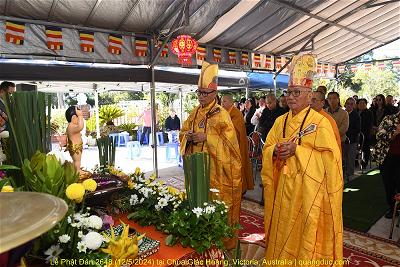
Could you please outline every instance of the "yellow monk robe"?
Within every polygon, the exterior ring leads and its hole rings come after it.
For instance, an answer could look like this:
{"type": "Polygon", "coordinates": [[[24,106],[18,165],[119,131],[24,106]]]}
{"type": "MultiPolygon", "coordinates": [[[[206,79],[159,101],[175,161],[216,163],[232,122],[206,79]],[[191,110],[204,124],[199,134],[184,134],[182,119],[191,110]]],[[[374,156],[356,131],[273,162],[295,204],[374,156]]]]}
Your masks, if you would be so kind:
{"type": "Polygon", "coordinates": [[[328,119],[333,129],[336,141],[337,141],[340,150],[341,152],[341,139],[340,134],[338,129],[337,124],[333,117],[328,113],[322,109],[322,110],[318,112],[328,119]]]}
{"type": "Polygon", "coordinates": [[[248,150],[248,141],[247,137],[245,124],[244,120],[243,115],[236,107],[232,106],[229,112],[231,119],[235,129],[237,138],[239,143],[240,152],[242,165],[242,190],[243,194],[246,190],[254,190],[254,182],[253,178],[252,167],[250,161],[248,150]]]}
{"type": "MultiPolygon", "coordinates": [[[[198,106],[193,110],[188,118],[184,123],[179,135],[181,147],[181,155],[188,155],[195,152],[207,152],[210,156],[210,186],[219,190],[219,195],[229,208],[228,215],[229,223],[232,225],[239,222],[242,184],[241,179],[241,163],[240,152],[235,130],[228,112],[214,101],[205,107],[198,106]],[[206,132],[207,136],[207,141],[195,144],[188,142],[185,136],[188,131],[199,132],[206,132]],[[201,127],[205,120],[206,127],[201,127]],[[210,114],[206,121],[206,113],[210,114]]],[[[232,239],[225,243],[226,248],[231,249],[236,246],[236,239],[232,239]]]]}
{"type": "Polygon", "coordinates": [[[342,218],[342,202],[343,180],[341,154],[337,143],[331,141],[335,138],[330,122],[322,115],[311,109],[304,124],[303,129],[312,123],[316,124],[317,128],[314,132],[301,138],[301,145],[297,145],[295,155],[286,160],[286,167],[278,169],[279,162],[272,156],[275,144],[288,140],[297,134],[308,109],[306,108],[293,117],[291,110],[288,114],[285,138],[283,138],[284,123],[286,115],[279,116],[268,135],[263,151],[263,158],[262,179],[264,187],[265,202],[266,260],[280,259],[285,260],[304,259],[333,259],[342,260],[343,256],[342,248],[343,244],[342,235],[343,231],[342,218]]]}

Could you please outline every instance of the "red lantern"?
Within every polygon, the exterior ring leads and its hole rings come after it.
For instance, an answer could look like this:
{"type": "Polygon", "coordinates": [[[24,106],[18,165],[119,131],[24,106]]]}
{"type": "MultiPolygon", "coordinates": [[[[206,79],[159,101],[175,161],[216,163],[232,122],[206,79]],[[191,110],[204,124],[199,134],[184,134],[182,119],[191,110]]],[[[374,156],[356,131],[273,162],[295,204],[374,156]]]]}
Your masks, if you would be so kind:
{"type": "Polygon", "coordinates": [[[188,35],[178,35],[177,38],[172,41],[171,50],[172,52],[178,56],[179,62],[180,64],[184,64],[188,65],[191,64],[191,58],[194,53],[196,53],[197,45],[197,41],[190,36],[188,35]]]}

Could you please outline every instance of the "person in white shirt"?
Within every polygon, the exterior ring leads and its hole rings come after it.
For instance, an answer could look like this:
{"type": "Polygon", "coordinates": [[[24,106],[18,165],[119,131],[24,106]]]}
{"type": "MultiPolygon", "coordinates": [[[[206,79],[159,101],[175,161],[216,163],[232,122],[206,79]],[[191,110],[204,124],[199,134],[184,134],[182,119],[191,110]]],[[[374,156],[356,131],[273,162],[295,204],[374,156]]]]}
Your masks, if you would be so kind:
{"type": "Polygon", "coordinates": [[[266,105],[266,101],[265,96],[263,96],[259,99],[258,104],[259,102],[259,107],[254,114],[251,119],[251,123],[256,126],[255,127],[254,131],[256,131],[258,130],[259,118],[260,118],[263,111],[266,105]]]}

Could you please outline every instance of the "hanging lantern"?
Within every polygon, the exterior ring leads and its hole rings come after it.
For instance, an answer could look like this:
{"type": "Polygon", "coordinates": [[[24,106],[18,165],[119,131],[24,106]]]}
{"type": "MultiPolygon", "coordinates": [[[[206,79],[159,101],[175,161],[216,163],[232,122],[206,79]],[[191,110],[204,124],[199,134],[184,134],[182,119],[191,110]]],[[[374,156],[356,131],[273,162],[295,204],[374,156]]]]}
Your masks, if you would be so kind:
{"type": "Polygon", "coordinates": [[[171,47],[171,51],[178,56],[179,62],[180,64],[184,64],[188,65],[191,64],[191,59],[192,55],[196,53],[197,45],[197,41],[190,36],[188,35],[178,35],[177,38],[172,41],[171,47]]]}

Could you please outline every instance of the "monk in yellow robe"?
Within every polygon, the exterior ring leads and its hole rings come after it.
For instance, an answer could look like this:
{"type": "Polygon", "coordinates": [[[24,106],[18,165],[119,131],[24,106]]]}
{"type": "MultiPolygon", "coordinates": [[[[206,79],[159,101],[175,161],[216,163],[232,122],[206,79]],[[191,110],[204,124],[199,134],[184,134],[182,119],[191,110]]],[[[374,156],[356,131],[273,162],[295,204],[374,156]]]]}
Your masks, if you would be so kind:
{"type": "Polygon", "coordinates": [[[239,143],[240,152],[241,156],[242,168],[241,175],[242,173],[242,193],[244,193],[248,190],[254,190],[254,181],[253,177],[252,166],[250,162],[248,146],[248,141],[246,133],[245,120],[244,122],[243,114],[235,107],[232,95],[224,95],[221,99],[221,105],[228,111],[235,129],[237,138],[239,143]]]}
{"type": "Polygon", "coordinates": [[[311,100],[311,108],[318,112],[329,120],[330,123],[334,132],[335,138],[337,142],[340,149],[341,151],[341,139],[339,131],[336,122],[333,117],[326,112],[323,108],[325,103],[325,96],[323,92],[319,91],[315,91],[311,100]]]}
{"type": "Polygon", "coordinates": [[[320,266],[342,266],[339,262],[343,260],[343,242],[342,205],[343,177],[340,151],[336,142],[332,142],[335,138],[331,124],[324,116],[310,108],[312,79],[316,64],[315,59],[312,55],[304,55],[305,58],[294,58],[291,71],[295,70],[294,76],[290,78],[287,94],[287,100],[290,111],[282,116],[278,117],[267,137],[263,152],[263,166],[261,175],[264,187],[265,203],[266,258],[264,263],[268,266],[272,266],[273,260],[282,260],[280,266],[294,266],[294,262],[301,260],[304,266],[316,266],[315,260],[325,260],[320,266]],[[334,265],[331,261],[339,260],[334,265]],[[310,260],[306,264],[303,260],[310,260]]]}
{"type": "MultiPolygon", "coordinates": [[[[210,186],[219,190],[220,199],[225,202],[228,207],[228,220],[231,225],[239,223],[242,187],[241,174],[241,161],[240,152],[235,130],[228,112],[219,105],[216,100],[217,92],[217,85],[218,65],[210,64],[203,62],[202,68],[199,80],[197,94],[200,105],[193,110],[188,118],[184,123],[179,135],[181,147],[181,155],[189,155],[196,152],[207,152],[210,156],[210,186]]],[[[236,247],[237,237],[225,242],[225,248],[231,249],[236,247]]]]}

